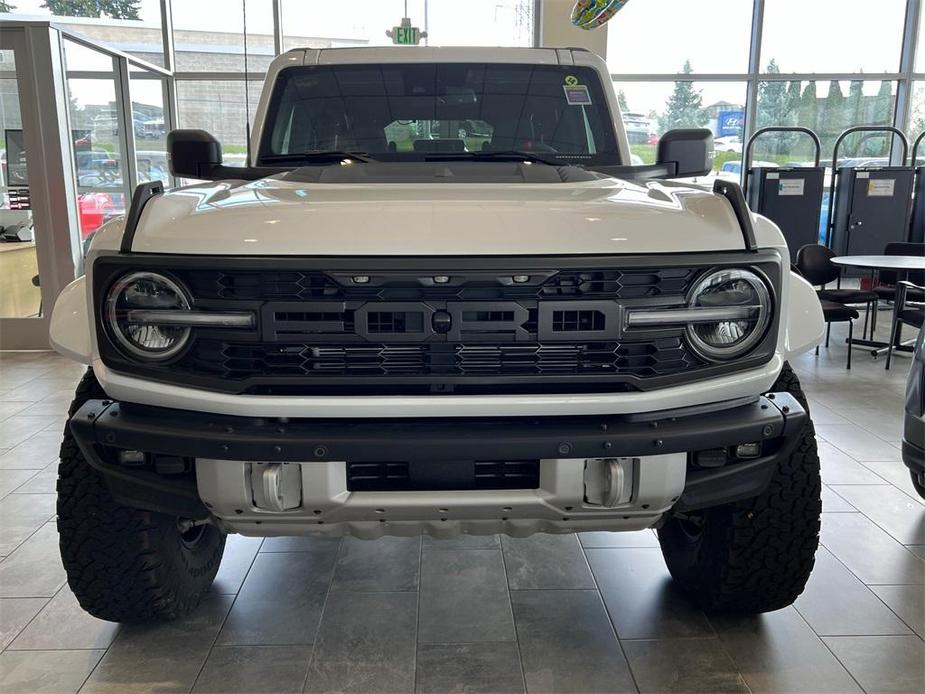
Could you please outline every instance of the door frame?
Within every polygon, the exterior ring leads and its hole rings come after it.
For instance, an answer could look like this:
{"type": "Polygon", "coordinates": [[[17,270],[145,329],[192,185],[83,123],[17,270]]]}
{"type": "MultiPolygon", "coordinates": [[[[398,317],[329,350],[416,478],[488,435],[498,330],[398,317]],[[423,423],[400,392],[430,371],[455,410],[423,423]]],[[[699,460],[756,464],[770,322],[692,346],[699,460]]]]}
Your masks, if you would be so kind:
{"type": "Polygon", "coordinates": [[[41,296],[40,316],[30,318],[0,317],[0,349],[47,349],[51,311],[58,294],[74,277],[79,253],[76,193],[73,177],[71,144],[67,129],[67,95],[60,33],[47,22],[4,22],[0,34],[0,49],[13,50],[16,63],[16,75],[29,179],[29,186],[41,296]]]}

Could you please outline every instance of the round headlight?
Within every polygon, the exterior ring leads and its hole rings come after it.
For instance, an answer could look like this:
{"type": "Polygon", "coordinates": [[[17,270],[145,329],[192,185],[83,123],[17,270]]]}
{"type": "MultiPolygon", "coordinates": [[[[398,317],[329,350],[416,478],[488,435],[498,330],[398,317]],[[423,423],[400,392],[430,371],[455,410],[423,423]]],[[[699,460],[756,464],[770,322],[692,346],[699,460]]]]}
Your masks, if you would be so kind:
{"type": "MultiPolygon", "coordinates": [[[[742,356],[756,345],[764,336],[771,320],[772,309],[770,295],[766,284],[758,274],[749,270],[740,269],[715,270],[701,279],[692,292],[689,303],[691,308],[716,309],[718,314],[728,314],[728,318],[693,322],[688,325],[687,332],[692,346],[699,354],[713,361],[722,361],[742,356]]],[[[710,312],[705,310],[703,315],[708,316],[710,312]]]]}
{"type": "Polygon", "coordinates": [[[190,334],[190,327],[153,324],[147,317],[158,311],[190,311],[190,303],[184,290],[174,281],[160,274],[149,272],[135,272],[123,276],[113,284],[106,299],[105,316],[110,332],[123,348],[134,356],[146,360],[165,360],[175,355],[185,346],[190,334]]]}

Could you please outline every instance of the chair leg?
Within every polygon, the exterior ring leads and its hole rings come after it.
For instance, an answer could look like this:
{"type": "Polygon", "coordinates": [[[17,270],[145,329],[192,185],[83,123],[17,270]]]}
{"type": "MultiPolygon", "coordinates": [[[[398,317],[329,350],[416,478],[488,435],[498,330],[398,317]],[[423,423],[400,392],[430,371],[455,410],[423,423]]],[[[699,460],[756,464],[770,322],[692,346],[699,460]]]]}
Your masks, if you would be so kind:
{"type": "Polygon", "coordinates": [[[873,301],[873,310],[871,324],[870,335],[870,339],[873,340],[875,339],[874,335],[875,335],[879,305],[879,298],[873,301]]]}
{"type": "Polygon", "coordinates": [[[831,323],[827,323],[826,331],[826,335],[825,346],[828,350],[830,339],[831,323]]]}
{"type": "Polygon", "coordinates": [[[849,329],[847,345],[848,345],[847,364],[846,368],[849,370],[851,369],[851,362],[853,347],[852,348],[853,334],[853,320],[849,320],[849,329]]]}
{"type": "MultiPolygon", "coordinates": [[[[862,332],[862,340],[866,337],[868,329],[869,320],[871,311],[871,303],[869,300],[865,305],[865,314],[863,327],[862,332]]],[[[872,334],[869,338],[873,339],[872,334]]]]}
{"type": "Polygon", "coordinates": [[[891,365],[891,361],[894,345],[897,341],[900,326],[898,320],[899,312],[895,310],[891,323],[891,327],[888,338],[889,342],[887,353],[887,357],[885,369],[889,370],[891,365]]]}

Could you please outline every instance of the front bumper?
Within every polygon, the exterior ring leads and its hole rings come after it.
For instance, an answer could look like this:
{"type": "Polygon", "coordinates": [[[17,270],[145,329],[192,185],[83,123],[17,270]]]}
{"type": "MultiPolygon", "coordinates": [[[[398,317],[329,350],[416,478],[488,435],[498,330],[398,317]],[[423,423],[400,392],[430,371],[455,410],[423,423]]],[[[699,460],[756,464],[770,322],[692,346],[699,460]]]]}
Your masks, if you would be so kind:
{"type": "Polygon", "coordinates": [[[630,529],[652,526],[669,507],[702,508],[758,495],[767,484],[780,457],[789,454],[808,416],[798,402],[786,392],[761,397],[641,415],[526,418],[434,419],[270,419],[217,415],[100,400],[87,401],[70,420],[70,428],[89,463],[103,473],[115,498],[123,504],[190,518],[218,517],[229,530],[253,534],[287,534],[302,532],[362,535],[473,532],[523,534],[597,528],[630,529]],[[427,461],[440,467],[485,460],[540,461],[538,488],[509,490],[360,492],[347,490],[344,473],[347,462],[427,461]],[[298,508],[272,514],[254,504],[249,491],[250,462],[300,463],[302,500],[298,508]],[[633,494],[627,502],[605,508],[585,503],[582,479],[586,458],[631,460],[633,494]],[[706,469],[691,464],[691,453],[761,443],[761,456],[706,469]],[[134,467],[119,462],[118,451],[143,451],[147,464],[134,467]],[[175,474],[165,474],[154,462],[163,460],[175,474]]]}

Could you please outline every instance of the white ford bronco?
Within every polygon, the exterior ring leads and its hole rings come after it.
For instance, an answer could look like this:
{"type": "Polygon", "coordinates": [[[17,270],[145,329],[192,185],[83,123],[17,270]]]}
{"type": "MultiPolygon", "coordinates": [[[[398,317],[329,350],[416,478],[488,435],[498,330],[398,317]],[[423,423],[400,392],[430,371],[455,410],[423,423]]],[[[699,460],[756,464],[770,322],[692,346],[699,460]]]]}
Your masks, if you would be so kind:
{"type": "Polygon", "coordinates": [[[226,534],[351,536],[563,533],[656,529],[668,567],[679,587],[705,609],[759,613],[787,606],[802,590],[813,564],[821,511],[819,464],[807,403],[787,360],[818,343],[824,325],[813,288],[790,271],[786,243],[773,223],[749,212],[737,184],[670,181],[709,174],[713,141],[708,130],[684,130],[662,136],[656,165],[633,166],[606,64],[586,50],[399,48],[293,50],[274,60],[256,113],[247,167],[224,166],[219,142],[201,130],[173,130],[168,141],[171,170],[188,184],[166,192],[159,183],[139,185],[127,214],[106,224],[91,243],[85,275],[64,289],[54,309],[50,339],[58,351],[90,366],[76,393],[61,451],[58,512],[61,551],[70,586],[87,612],[116,622],[176,616],[191,610],[208,590],[221,560],[226,534]]]}

